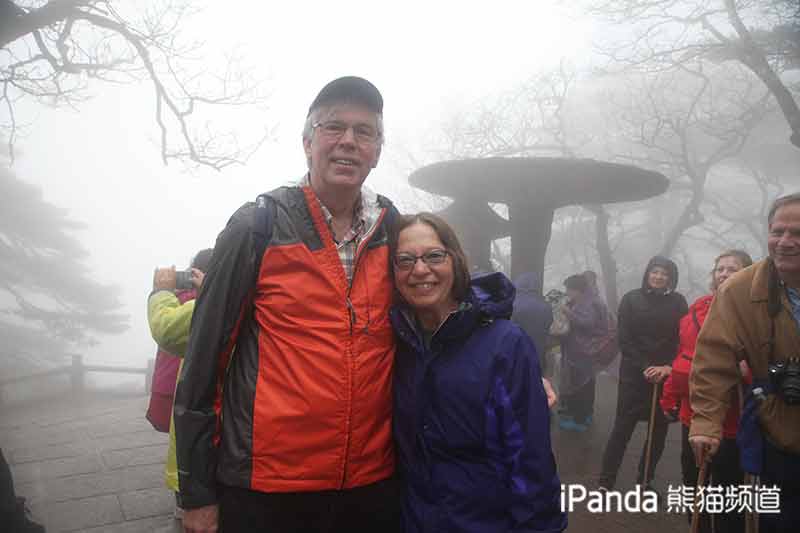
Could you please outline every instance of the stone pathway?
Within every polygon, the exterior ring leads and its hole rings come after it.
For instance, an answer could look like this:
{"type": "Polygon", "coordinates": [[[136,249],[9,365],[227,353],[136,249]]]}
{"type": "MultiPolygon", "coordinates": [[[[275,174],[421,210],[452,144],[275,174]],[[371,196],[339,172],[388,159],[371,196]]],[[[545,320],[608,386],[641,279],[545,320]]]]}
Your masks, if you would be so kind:
{"type": "MultiPolygon", "coordinates": [[[[577,433],[559,430],[556,419],[550,427],[554,451],[562,484],[581,484],[591,491],[599,474],[602,455],[611,430],[616,406],[617,383],[608,376],[599,375],[597,385],[594,424],[587,433],[577,433]]],[[[610,512],[601,514],[588,512],[584,504],[576,504],[574,512],[569,513],[569,533],[664,533],[689,532],[689,527],[685,514],[667,511],[666,500],[659,503],[657,513],[610,512]]],[[[681,434],[679,423],[670,425],[664,453],[656,469],[654,485],[665,499],[669,485],[676,487],[682,484],[680,460],[681,434]]],[[[647,430],[647,422],[640,422],[637,427],[626,450],[615,488],[623,493],[635,488],[636,472],[647,430]]]]}
{"type": "MultiPolygon", "coordinates": [[[[179,523],[172,519],[174,498],[164,485],[163,472],[168,435],[156,432],[144,418],[148,399],[142,395],[89,392],[79,397],[61,395],[47,400],[1,405],[0,410],[0,445],[11,465],[18,494],[27,499],[35,519],[46,525],[48,533],[65,532],[100,533],[179,532],[179,523]]],[[[609,379],[602,377],[598,384],[597,403],[594,428],[582,434],[561,431],[554,422],[552,431],[553,445],[563,483],[590,484],[599,470],[599,462],[612,422],[617,386],[609,379]]],[[[569,517],[569,533],[663,533],[689,530],[685,516],[666,512],[663,503],[658,513],[590,513],[580,504],[569,517]]],[[[666,494],[667,485],[680,485],[680,432],[677,424],[670,427],[666,452],[657,470],[656,485],[666,494]]],[[[642,422],[634,435],[619,476],[619,490],[626,490],[632,487],[646,427],[642,422]]]]}
{"type": "Polygon", "coordinates": [[[17,494],[26,498],[35,520],[45,525],[49,533],[63,532],[102,533],[176,532],[181,531],[172,517],[174,497],[164,485],[163,474],[168,439],[166,434],[156,432],[144,418],[148,399],[140,395],[126,397],[106,393],[85,395],[80,397],[66,396],[31,403],[3,405],[0,411],[0,446],[11,466],[17,494]]]}

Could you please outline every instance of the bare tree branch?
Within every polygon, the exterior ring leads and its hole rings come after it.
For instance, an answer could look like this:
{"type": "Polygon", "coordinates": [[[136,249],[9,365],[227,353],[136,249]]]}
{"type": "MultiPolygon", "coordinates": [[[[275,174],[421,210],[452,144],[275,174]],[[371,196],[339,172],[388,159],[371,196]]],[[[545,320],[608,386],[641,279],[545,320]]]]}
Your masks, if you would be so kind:
{"type": "Polygon", "coordinates": [[[2,103],[10,112],[10,119],[4,124],[12,156],[18,125],[12,109],[17,98],[27,95],[44,100],[51,104],[75,106],[83,100],[89,78],[118,84],[146,78],[153,85],[155,119],[160,137],[161,159],[166,164],[173,158],[220,170],[230,165],[243,163],[266,140],[266,132],[246,145],[239,145],[238,136],[220,134],[206,128],[198,131],[192,122],[197,118],[200,106],[233,106],[258,105],[264,100],[259,82],[233,68],[233,60],[229,61],[224,76],[205,77],[200,84],[199,72],[188,76],[176,64],[198,49],[199,44],[183,48],[177,44],[177,36],[189,12],[188,4],[173,0],[153,0],[153,9],[138,22],[118,12],[111,0],[51,0],[38,7],[24,7],[21,1],[0,0],[0,52],[12,60],[0,64],[0,83],[3,87],[2,103]],[[208,87],[212,81],[216,89],[200,91],[199,86],[208,87]]]}
{"type": "Polygon", "coordinates": [[[791,1],[757,0],[745,2],[732,0],[587,0],[590,13],[633,30],[634,37],[599,44],[600,51],[609,59],[609,69],[631,69],[643,72],[663,72],[696,60],[736,61],[750,69],[769,90],[776,100],[791,130],[790,142],[800,149],[800,110],[790,90],[780,76],[785,69],[800,67],[800,25],[797,8],[791,1]]]}

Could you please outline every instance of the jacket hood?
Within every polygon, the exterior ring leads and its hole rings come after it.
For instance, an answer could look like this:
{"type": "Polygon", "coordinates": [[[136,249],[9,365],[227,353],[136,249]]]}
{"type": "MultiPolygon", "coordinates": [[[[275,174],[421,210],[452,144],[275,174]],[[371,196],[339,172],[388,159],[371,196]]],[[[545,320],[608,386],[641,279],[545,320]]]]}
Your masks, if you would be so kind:
{"type": "Polygon", "coordinates": [[[510,318],[513,310],[513,306],[516,290],[510,279],[500,272],[475,275],[471,281],[470,293],[466,301],[478,310],[483,317],[492,319],[499,318],[510,318]]]}
{"type": "Polygon", "coordinates": [[[641,288],[646,292],[653,292],[648,283],[648,276],[652,269],[656,267],[664,268],[669,273],[669,281],[665,293],[670,293],[675,291],[678,283],[678,269],[676,264],[671,260],[663,256],[657,255],[649,260],[647,267],[643,276],[641,288]]]}
{"type": "Polygon", "coordinates": [[[533,272],[526,272],[519,275],[514,281],[514,285],[517,291],[521,293],[538,293],[539,281],[539,276],[533,272]]]}

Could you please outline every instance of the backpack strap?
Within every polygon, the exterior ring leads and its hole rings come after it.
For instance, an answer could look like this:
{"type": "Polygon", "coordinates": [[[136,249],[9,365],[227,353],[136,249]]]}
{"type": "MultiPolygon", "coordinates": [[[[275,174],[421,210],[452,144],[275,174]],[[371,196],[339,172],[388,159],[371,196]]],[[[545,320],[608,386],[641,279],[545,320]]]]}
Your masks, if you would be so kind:
{"type": "Polygon", "coordinates": [[[272,237],[273,229],[273,222],[277,213],[277,207],[275,199],[267,193],[257,196],[255,204],[253,229],[254,239],[254,249],[257,267],[256,272],[260,272],[260,266],[262,258],[268,244],[272,237]]]}
{"type": "Polygon", "coordinates": [[[386,197],[380,194],[377,194],[377,199],[379,206],[386,209],[386,212],[383,223],[386,229],[387,236],[392,232],[399,212],[393,202],[386,197]]]}

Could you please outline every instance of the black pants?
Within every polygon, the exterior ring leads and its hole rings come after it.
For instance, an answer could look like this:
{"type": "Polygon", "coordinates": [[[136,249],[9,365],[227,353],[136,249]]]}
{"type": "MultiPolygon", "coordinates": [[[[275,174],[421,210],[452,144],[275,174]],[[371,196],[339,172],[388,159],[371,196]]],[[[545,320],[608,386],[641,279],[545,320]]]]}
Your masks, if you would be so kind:
{"type": "Polygon", "coordinates": [[[800,527],[800,454],[794,454],[781,451],[766,442],[765,447],[763,470],[761,477],[761,485],[767,487],[777,486],[780,490],[780,513],[763,513],[759,515],[759,533],[796,533],[800,527]]]}
{"type": "MultiPolygon", "coordinates": [[[[743,483],[744,476],[739,463],[739,451],[735,439],[727,438],[721,440],[720,446],[709,467],[709,474],[706,479],[706,486],[737,487],[743,483]]],[[[683,482],[686,487],[696,487],[699,475],[699,470],[696,465],[694,454],[688,440],[689,427],[682,425],[682,439],[681,458],[683,478],[683,482]]],[[[717,513],[713,514],[714,526],[714,531],[721,533],[744,533],[745,529],[744,514],[727,511],[723,513],[717,513]]],[[[711,515],[704,512],[699,515],[699,533],[712,533],[711,515]]],[[[689,523],[691,523],[691,510],[688,514],[689,523]]]]}
{"type": "Polygon", "coordinates": [[[572,417],[576,423],[583,424],[587,423],[589,418],[593,415],[595,398],[596,380],[592,378],[569,394],[562,395],[562,401],[564,405],[563,414],[567,415],[572,417]]]}
{"type": "Polygon", "coordinates": [[[400,533],[400,515],[399,494],[395,479],[388,479],[377,483],[352,489],[311,492],[281,493],[265,493],[229,486],[221,487],[220,506],[220,533],[400,533]]]}
{"type": "MultiPolygon", "coordinates": [[[[600,479],[601,484],[609,488],[613,487],[627,447],[636,425],[640,420],[638,415],[618,411],[610,437],[603,455],[602,468],[600,479]]],[[[653,443],[651,451],[651,458],[648,478],[645,483],[652,482],[656,466],[663,452],[669,423],[657,407],[655,414],[653,432],[653,443]]],[[[637,483],[642,483],[644,475],[644,465],[648,443],[646,438],[638,468],[637,483]]]]}

